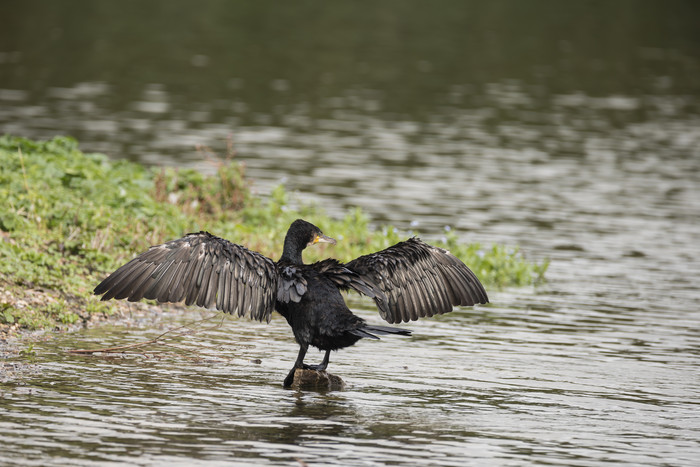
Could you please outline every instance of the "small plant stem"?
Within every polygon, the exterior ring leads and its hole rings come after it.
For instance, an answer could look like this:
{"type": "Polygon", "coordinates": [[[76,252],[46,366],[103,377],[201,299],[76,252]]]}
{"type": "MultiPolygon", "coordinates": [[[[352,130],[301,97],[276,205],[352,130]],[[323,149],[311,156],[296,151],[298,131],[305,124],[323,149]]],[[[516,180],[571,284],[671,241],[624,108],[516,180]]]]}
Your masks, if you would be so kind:
{"type": "MultiPolygon", "coordinates": [[[[141,347],[158,343],[161,344],[160,340],[167,335],[174,332],[193,325],[211,320],[221,313],[215,313],[208,317],[190,322],[164,332],[156,337],[147,341],[132,344],[98,349],[72,349],[66,350],[67,353],[80,354],[88,354],[117,351],[141,347]]],[[[217,325],[204,330],[214,329],[220,326],[223,322],[223,317],[222,321],[217,325]]]]}

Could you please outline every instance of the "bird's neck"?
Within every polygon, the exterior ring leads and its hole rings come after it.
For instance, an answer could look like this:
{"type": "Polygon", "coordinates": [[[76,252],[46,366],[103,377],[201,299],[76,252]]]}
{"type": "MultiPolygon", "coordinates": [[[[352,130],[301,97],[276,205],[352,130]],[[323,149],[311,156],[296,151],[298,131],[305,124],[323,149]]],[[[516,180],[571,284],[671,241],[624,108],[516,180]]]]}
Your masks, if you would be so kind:
{"type": "Polygon", "coordinates": [[[280,261],[284,261],[299,265],[303,264],[302,254],[303,248],[299,248],[295,241],[291,238],[288,235],[285,240],[283,251],[280,261]]]}

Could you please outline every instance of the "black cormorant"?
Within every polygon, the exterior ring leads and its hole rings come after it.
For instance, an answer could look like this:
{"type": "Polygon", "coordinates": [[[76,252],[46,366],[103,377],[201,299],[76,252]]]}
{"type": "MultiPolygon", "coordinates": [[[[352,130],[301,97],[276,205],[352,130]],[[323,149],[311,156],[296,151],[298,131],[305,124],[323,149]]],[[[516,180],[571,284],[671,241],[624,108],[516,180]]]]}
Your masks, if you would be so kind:
{"type": "Polygon", "coordinates": [[[429,245],[414,237],[381,251],[360,257],[345,264],[331,258],[312,264],[303,264],[302,252],[307,246],[321,242],[337,243],[312,224],[300,219],[292,223],[286,235],[281,258],[276,262],[261,254],[203,231],[152,247],[115,271],[94,289],[95,294],[103,294],[102,301],[114,298],[135,301],[145,298],[166,302],[184,302],[269,322],[274,309],[286,318],[300,347],[296,362],[284,382],[284,386],[291,386],[296,368],[323,370],[328,366],[330,351],[350,346],[362,338],[378,339],[377,335],[391,334],[410,335],[410,331],[394,327],[370,325],[349,310],[340,291],[352,289],[374,299],[382,318],[391,323],[406,322],[423,317],[450,312],[454,306],[487,303],[489,298],[477,277],[464,263],[444,249],[429,245]],[[321,364],[312,366],[302,363],[310,344],[326,352],[321,364]]]}

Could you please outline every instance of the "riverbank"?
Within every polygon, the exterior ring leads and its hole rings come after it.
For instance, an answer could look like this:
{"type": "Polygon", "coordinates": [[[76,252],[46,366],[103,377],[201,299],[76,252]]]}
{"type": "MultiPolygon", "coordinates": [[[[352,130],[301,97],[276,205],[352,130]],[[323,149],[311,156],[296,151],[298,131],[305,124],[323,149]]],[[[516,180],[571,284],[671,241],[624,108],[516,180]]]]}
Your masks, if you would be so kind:
{"type": "MultiPolygon", "coordinates": [[[[152,168],[126,161],[111,161],[104,155],[83,153],[74,139],[58,137],[48,141],[36,141],[4,135],[0,140],[0,197],[5,200],[0,211],[0,339],[23,330],[61,330],[89,324],[123,312],[128,305],[117,301],[102,302],[91,293],[94,286],[111,271],[150,246],[195,231],[206,230],[276,259],[287,228],[295,218],[306,218],[340,241],[336,246],[310,250],[305,258],[310,261],[331,255],[342,261],[385,248],[416,233],[402,232],[389,225],[372,229],[366,215],[359,209],[349,212],[341,219],[332,219],[317,206],[290,202],[290,196],[282,186],[276,188],[268,199],[255,195],[245,174],[245,165],[237,160],[232,149],[222,157],[206,156],[218,168],[215,175],[207,176],[190,169],[152,168]]],[[[548,263],[534,263],[525,259],[516,248],[501,245],[485,246],[459,243],[456,233],[446,231],[442,238],[428,240],[432,243],[448,248],[473,269],[487,287],[524,286],[542,280],[548,263]]]]}

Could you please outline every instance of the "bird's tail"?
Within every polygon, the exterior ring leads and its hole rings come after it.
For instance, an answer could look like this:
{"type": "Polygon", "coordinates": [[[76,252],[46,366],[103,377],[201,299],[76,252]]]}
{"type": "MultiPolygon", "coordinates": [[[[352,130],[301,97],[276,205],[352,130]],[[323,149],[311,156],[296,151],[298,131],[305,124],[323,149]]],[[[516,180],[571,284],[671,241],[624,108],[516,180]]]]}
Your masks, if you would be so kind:
{"type": "Polygon", "coordinates": [[[367,325],[360,328],[349,331],[353,334],[359,337],[365,338],[380,339],[374,334],[384,335],[395,334],[407,336],[410,336],[412,332],[409,330],[394,327],[384,326],[367,325]]]}

